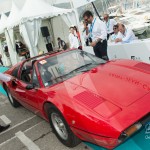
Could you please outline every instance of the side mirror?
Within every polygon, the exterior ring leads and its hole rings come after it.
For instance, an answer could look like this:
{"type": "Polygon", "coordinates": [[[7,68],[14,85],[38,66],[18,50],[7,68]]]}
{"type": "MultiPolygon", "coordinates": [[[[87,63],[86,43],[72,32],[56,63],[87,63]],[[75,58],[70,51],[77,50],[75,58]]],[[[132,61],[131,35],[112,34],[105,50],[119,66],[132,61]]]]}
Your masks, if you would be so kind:
{"type": "Polygon", "coordinates": [[[28,84],[26,87],[27,91],[28,90],[34,89],[34,85],[32,84],[28,84]]]}

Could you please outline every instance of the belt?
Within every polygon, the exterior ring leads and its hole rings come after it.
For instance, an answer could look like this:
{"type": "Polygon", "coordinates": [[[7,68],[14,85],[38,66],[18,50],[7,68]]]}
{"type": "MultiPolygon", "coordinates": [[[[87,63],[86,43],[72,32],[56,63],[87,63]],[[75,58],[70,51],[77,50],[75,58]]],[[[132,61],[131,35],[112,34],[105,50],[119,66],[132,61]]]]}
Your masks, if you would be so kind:
{"type": "Polygon", "coordinates": [[[100,41],[96,44],[101,43],[101,45],[104,41],[108,41],[105,39],[100,41]]]}

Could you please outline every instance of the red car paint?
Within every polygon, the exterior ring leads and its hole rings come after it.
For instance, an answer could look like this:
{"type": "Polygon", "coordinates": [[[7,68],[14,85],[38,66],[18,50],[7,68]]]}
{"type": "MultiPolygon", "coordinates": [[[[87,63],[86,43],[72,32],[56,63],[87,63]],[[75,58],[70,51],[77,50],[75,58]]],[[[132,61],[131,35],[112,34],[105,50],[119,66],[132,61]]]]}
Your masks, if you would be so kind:
{"type": "MultiPolygon", "coordinates": [[[[12,95],[24,106],[45,119],[48,120],[46,113],[44,109],[44,105],[49,102],[55,105],[60,111],[66,120],[73,132],[81,139],[110,149],[116,147],[119,143],[118,139],[122,132],[129,127],[138,121],[150,112],[150,69],[150,65],[140,62],[128,60],[114,60],[98,66],[90,70],[91,71],[84,72],[58,84],[54,84],[53,86],[45,87],[42,82],[40,74],[38,70],[37,63],[35,63],[38,79],[40,84],[40,88],[29,90],[26,89],[27,84],[23,82],[19,79],[16,79],[17,86],[12,86],[12,80],[6,83],[2,83],[3,85],[6,84],[10,90],[12,95]]],[[[19,65],[21,66],[17,75],[20,76],[22,64],[26,61],[20,63],[14,67],[4,73],[11,75],[13,69],[19,65]]],[[[39,60],[38,62],[47,58],[55,56],[61,53],[56,53],[51,55],[47,55],[39,60]]]]}

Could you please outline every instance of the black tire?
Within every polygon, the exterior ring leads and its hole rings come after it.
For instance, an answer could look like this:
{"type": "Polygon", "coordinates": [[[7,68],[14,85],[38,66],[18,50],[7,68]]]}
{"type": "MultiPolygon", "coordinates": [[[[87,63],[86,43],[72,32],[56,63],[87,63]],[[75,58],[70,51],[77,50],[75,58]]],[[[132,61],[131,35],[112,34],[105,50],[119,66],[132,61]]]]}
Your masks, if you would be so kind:
{"type": "Polygon", "coordinates": [[[20,106],[20,103],[14,99],[9,90],[6,86],[5,89],[5,90],[7,94],[8,99],[11,104],[14,108],[16,108],[20,106]]]}
{"type": "Polygon", "coordinates": [[[48,113],[49,121],[53,131],[57,137],[61,142],[62,143],[66,146],[69,147],[74,147],[78,145],[80,142],[81,144],[81,141],[71,130],[64,118],[60,112],[56,107],[52,106],[50,106],[48,110],[48,113]],[[63,123],[65,128],[66,128],[66,131],[68,135],[67,135],[66,139],[63,139],[58,132],[54,126],[55,126],[52,120],[53,117],[51,117],[55,114],[57,114],[60,118],[63,123]]]}

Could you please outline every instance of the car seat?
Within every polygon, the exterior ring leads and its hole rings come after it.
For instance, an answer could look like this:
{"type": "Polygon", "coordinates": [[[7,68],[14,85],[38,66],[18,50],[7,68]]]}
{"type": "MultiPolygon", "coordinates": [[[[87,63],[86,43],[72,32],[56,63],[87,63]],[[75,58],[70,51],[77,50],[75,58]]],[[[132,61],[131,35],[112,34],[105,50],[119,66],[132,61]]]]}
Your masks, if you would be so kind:
{"type": "Polygon", "coordinates": [[[51,77],[52,79],[52,74],[47,70],[45,70],[42,75],[43,82],[45,86],[52,85],[53,81],[52,83],[51,77]]]}

